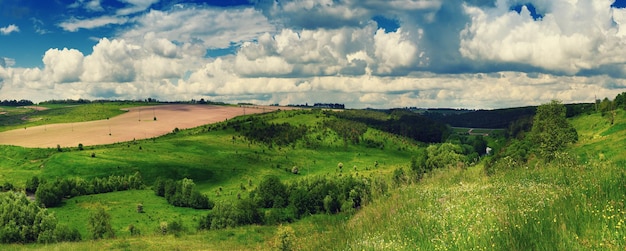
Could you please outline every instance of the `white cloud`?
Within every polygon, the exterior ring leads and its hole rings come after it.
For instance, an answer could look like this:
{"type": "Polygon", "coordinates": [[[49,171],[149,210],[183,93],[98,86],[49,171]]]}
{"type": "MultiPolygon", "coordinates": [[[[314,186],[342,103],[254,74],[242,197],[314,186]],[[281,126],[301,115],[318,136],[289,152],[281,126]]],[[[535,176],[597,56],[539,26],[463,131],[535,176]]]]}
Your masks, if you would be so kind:
{"type": "Polygon", "coordinates": [[[383,29],[379,29],[374,36],[375,48],[375,56],[380,65],[377,72],[385,74],[393,72],[394,68],[401,67],[412,67],[416,60],[417,47],[408,37],[408,35],[402,33],[401,29],[391,33],[385,33],[383,29]]]}
{"type": "Polygon", "coordinates": [[[131,29],[121,33],[119,37],[132,41],[141,41],[145,34],[153,33],[155,37],[183,43],[199,43],[208,48],[227,48],[234,43],[238,44],[244,41],[249,41],[253,40],[260,35],[267,32],[273,32],[275,29],[261,13],[251,8],[239,9],[217,9],[198,7],[182,7],[174,8],[169,11],[152,10],[146,14],[141,16],[136,19],[136,26],[131,29]]]}
{"type": "Polygon", "coordinates": [[[103,38],[93,49],[93,53],[84,58],[84,71],[81,76],[81,80],[87,82],[129,82],[134,81],[136,77],[135,62],[139,57],[141,52],[139,46],[127,43],[123,40],[110,40],[103,38]]]}
{"type": "Polygon", "coordinates": [[[471,22],[461,33],[460,51],[463,56],[472,60],[480,61],[484,60],[489,61],[526,64],[552,71],[561,72],[567,74],[575,74],[583,70],[598,68],[610,64],[626,64],[626,58],[622,56],[626,53],[626,41],[619,32],[620,28],[619,22],[614,20],[621,20],[623,11],[611,8],[612,1],[607,0],[595,1],[571,1],[567,0],[545,1],[534,1],[536,8],[547,11],[541,20],[533,20],[527,7],[523,7],[520,13],[509,10],[510,5],[509,1],[499,0],[494,8],[482,9],[477,7],[465,6],[465,11],[471,18],[471,22]]]}
{"type": "Polygon", "coordinates": [[[127,23],[130,20],[126,17],[114,16],[101,16],[96,18],[88,19],[78,19],[73,17],[66,21],[60,23],[57,25],[67,31],[74,32],[78,31],[80,29],[90,29],[97,28],[109,25],[114,24],[118,25],[127,23]]]}
{"type": "Polygon", "coordinates": [[[117,15],[124,16],[132,14],[143,11],[147,9],[153,4],[159,2],[159,0],[118,0],[129,5],[125,8],[124,8],[117,10],[117,15]]]}
{"type": "Polygon", "coordinates": [[[88,11],[95,12],[100,12],[104,11],[104,9],[101,5],[101,0],[91,0],[87,2],[84,1],[86,0],[77,0],[77,1],[69,5],[68,8],[79,8],[81,7],[88,11]]]}
{"type": "Polygon", "coordinates": [[[19,32],[20,30],[18,26],[14,24],[11,24],[5,27],[0,27],[0,34],[4,35],[8,35],[15,32],[19,32]]]}
{"type": "Polygon", "coordinates": [[[56,83],[63,83],[76,82],[80,80],[81,73],[83,72],[83,55],[79,50],[63,48],[63,50],[55,49],[51,49],[46,52],[43,58],[43,62],[45,66],[45,73],[56,83]]]}
{"type": "Polygon", "coordinates": [[[99,12],[104,11],[104,9],[101,5],[101,1],[99,0],[91,0],[85,4],[85,9],[90,10],[88,11],[99,12]]]}

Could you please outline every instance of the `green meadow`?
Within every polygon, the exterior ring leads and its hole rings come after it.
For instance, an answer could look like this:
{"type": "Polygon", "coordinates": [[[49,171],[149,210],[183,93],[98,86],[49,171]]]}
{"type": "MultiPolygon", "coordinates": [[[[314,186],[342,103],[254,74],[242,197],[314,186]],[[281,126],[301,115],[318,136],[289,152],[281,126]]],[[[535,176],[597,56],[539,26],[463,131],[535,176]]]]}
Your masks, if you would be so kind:
{"type": "MultiPolygon", "coordinates": [[[[489,158],[474,164],[452,165],[426,172],[421,180],[398,178],[401,172],[411,174],[411,159],[423,153],[429,145],[371,127],[361,135],[358,142],[349,142],[337,132],[324,126],[327,121],[337,119],[318,110],[296,110],[244,116],[227,121],[172,133],[156,138],[107,145],[65,149],[34,149],[0,145],[0,184],[7,182],[23,189],[27,179],[36,176],[46,179],[61,177],[80,177],[87,180],[112,175],[130,175],[139,172],[147,186],[146,190],[132,190],[73,197],[63,201],[61,206],[48,209],[61,224],[77,229],[84,241],[49,244],[1,244],[0,249],[13,250],[256,250],[274,250],[281,246],[281,231],[288,229],[293,231],[290,241],[293,250],[622,250],[626,245],[626,209],[624,204],[626,193],[626,129],[626,112],[618,110],[613,125],[597,112],[568,119],[578,132],[578,142],[569,146],[549,162],[533,157],[519,167],[500,168],[490,175],[485,172],[485,163],[489,158]],[[354,211],[335,214],[317,214],[279,225],[249,225],[216,230],[198,230],[199,220],[213,210],[174,207],[148,188],[160,177],[176,179],[191,178],[201,192],[217,203],[235,202],[250,195],[267,175],[277,176],[286,184],[313,177],[334,177],[347,176],[373,180],[382,179],[387,185],[386,191],[376,193],[370,202],[354,211]],[[248,139],[234,125],[247,126],[252,117],[274,124],[287,123],[294,126],[307,126],[306,136],[287,145],[270,145],[248,139]],[[111,224],[116,237],[89,241],[88,217],[97,208],[104,208],[111,216],[111,224]],[[161,222],[180,221],[183,227],[182,233],[162,235],[159,228],[161,222]],[[131,235],[130,224],[139,229],[140,235],[131,235]],[[143,213],[137,213],[137,204],[143,205],[143,213]],[[298,174],[291,173],[294,166],[299,170],[298,174]]],[[[115,115],[123,104],[107,103],[65,107],[58,107],[28,115],[32,119],[28,124],[67,122],[76,119],[76,113],[100,114],[94,117],[83,116],[80,121],[115,115]]],[[[497,130],[499,137],[486,137],[489,146],[498,150],[505,146],[504,132],[497,130]]],[[[6,108],[8,116],[25,116],[20,108],[6,108]]],[[[26,125],[2,121],[1,131],[26,125]]],[[[495,131],[489,129],[478,133],[491,133],[495,131]]],[[[458,132],[468,131],[457,127],[458,132]]]]}

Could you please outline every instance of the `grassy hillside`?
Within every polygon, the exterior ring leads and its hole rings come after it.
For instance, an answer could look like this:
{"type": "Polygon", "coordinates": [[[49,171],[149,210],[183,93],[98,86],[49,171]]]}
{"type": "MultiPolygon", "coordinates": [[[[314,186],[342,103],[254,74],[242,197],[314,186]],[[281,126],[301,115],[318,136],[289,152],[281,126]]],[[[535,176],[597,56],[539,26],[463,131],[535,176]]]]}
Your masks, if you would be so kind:
{"type": "MultiPolygon", "coordinates": [[[[412,158],[422,152],[426,145],[369,127],[356,143],[348,143],[336,132],[324,126],[328,120],[335,119],[317,111],[283,111],[274,113],[254,116],[270,123],[308,126],[306,136],[287,145],[268,145],[245,138],[239,128],[249,126],[254,122],[247,116],[220,123],[182,131],[153,139],[77,149],[34,149],[0,146],[0,183],[11,182],[21,188],[27,179],[35,175],[49,179],[57,177],[82,177],[86,179],[140,172],[148,186],[159,177],[194,179],[199,189],[217,203],[237,201],[238,196],[247,197],[266,175],[276,175],[287,183],[314,176],[384,177],[390,184],[390,190],[353,214],[349,213],[313,215],[283,226],[247,226],[217,230],[197,230],[198,220],[210,211],[174,207],[148,189],[75,197],[64,201],[62,207],[51,208],[60,223],[75,227],[87,239],[87,218],[95,208],[101,207],[111,214],[116,238],[75,243],[12,245],[0,245],[0,249],[69,250],[90,250],[99,249],[122,250],[273,250],[279,243],[278,232],[288,228],[293,229],[293,243],[297,250],[613,250],[626,246],[625,218],[626,172],[624,168],[626,159],[622,153],[626,139],[626,113],[620,110],[613,126],[598,114],[584,115],[571,119],[579,134],[579,141],[549,166],[537,161],[518,169],[501,170],[492,176],[485,175],[482,164],[435,169],[417,183],[407,182],[394,187],[392,180],[398,168],[408,169],[412,158]],[[159,233],[159,223],[180,220],[184,227],[183,235],[163,235],[159,233]],[[131,236],[128,226],[132,224],[142,231],[140,236],[131,236]],[[138,203],[144,206],[145,213],[136,213],[138,203]],[[290,172],[294,165],[301,171],[297,176],[290,172]],[[340,161],[344,166],[341,171],[337,166],[340,161]]],[[[490,144],[501,145],[499,141],[489,138],[490,144]]]]}
{"type": "MultiPolygon", "coordinates": [[[[307,125],[307,137],[286,145],[266,144],[248,139],[235,129],[248,124],[250,116],[245,116],[221,123],[190,129],[152,139],[101,146],[86,147],[82,151],[76,148],[68,149],[33,149],[9,146],[0,146],[0,185],[9,182],[18,187],[24,187],[26,180],[34,176],[49,180],[59,177],[80,177],[87,180],[112,175],[128,175],[140,172],[146,184],[150,185],[159,177],[177,179],[188,178],[193,179],[200,191],[217,203],[237,201],[239,197],[246,198],[266,175],[276,175],[287,183],[308,177],[322,176],[327,177],[350,176],[361,177],[386,176],[398,167],[408,166],[411,158],[420,146],[417,142],[370,128],[360,138],[369,142],[377,141],[379,147],[369,147],[363,143],[349,145],[334,131],[323,126],[325,120],[334,119],[317,111],[284,111],[269,114],[253,116],[269,123],[279,124],[288,122],[293,126],[307,125]],[[300,170],[298,176],[290,173],[294,166],[300,170]],[[341,162],[345,167],[340,170],[336,167],[341,162]]],[[[153,245],[159,245],[162,235],[157,234],[160,222],[170,222],[180,219],[187,235],[196,233],[199,219],[210,211],[174,207],[150,190],[138,190],[76,197],[64,200],[60,207],[51,208],[60,223],[78,229],[84,239],[88,236],[87,221],[89,214],[99,207],[103,207],[112,217],[112,226],[118,238],[134,238],[139,248],[152,249],[153,245]],[[143,238],[132,237],[127,227],[131,224],[141,230],[143,238]],[[136,204],[143,204],[146,214],[136,214],[136,204]]],[[[261,233],[251,244],[247,238],[238,241],[242,247],[262,246],[275,235],[275,227],[249,227],[261,233]]],[[[214,238],[224,239],[220,231],[202,232],[197,239],[214,238]]],[[[93,243],[79,243],[77,249],[89,249],[93,243]]],[[[245,227],[240,230],[233,230],[237,236],[241,231],[252,231],[245,227]]],[[[42,248],[38,245],[28,245],[19,248],[42,248]]],[[[188,249],[206,249],[205,244],[188,249]]]]}
{"type": "Polygon", "coordinates": [[[466,169],[454,168],[441,169],[431,173],[421,183],[409,185],[392,191],[390,196],[377,201],[360,211],[350,219],[313,238],[302,236],[301,248],[305,250],[337,249],[348,250],[622,250],[626,245],[626,210],[624,203],[626,196],[626,172],[624,168],[626,133],[623,128],[626,122],[626,113],[620,110],[614,125],[610,125],[607,119],[597,114],[579,116],[571,120],[579,132],[580,141],[570,149],[570,155],[549,165],[533,166],[501,172],[489,178],[485,175],[480,165],[466,169]]]}

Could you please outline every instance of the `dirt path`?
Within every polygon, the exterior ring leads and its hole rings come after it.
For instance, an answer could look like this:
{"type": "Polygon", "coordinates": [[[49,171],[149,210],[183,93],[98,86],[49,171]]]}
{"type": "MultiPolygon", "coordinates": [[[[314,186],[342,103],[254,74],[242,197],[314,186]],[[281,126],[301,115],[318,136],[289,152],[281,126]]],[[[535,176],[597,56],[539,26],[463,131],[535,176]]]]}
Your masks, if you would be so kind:
{"type": "Polygon", "coordinates": [[[285,109],[285,107],[277,107],[259,106],[242,108],[238,107],[199,105],[161,105],[155,106],[130,108],[127,113],[105,120],[74,123],[53,124],[13,130],[0,133],[0,145],[12,145],[28,147],[55,148],[57,144],[63,147],[77,147],[80,142],[86,146],[122,142],[159,136],[169,133],[175,128],[183,129],[196,127],[201,125],[223,121],[244,114],[249,114],[267,112],[279,109],[285,109]]]}

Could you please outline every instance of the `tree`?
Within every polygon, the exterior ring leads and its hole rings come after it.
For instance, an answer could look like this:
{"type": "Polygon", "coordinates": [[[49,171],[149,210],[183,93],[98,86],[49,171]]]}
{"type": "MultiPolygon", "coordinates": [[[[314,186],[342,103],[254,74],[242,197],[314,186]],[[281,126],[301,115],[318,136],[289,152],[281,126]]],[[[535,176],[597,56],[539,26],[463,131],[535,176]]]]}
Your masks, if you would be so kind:
{"type": "Polygon", "coordinates": [[[260,183],[257,189],[257,193],[256,194],[259,207],[268,208],[273,208],[271,207],[280,208],[285,207],[287,200],[288,196],[286,187],[280,180],[277,176],[270,175],[265,177],[260,183]]]}
{"type": "Polygon", "coordinates": [[[92,239],[100,239],[106,236],[109,237],[114,237],[115,235],[110,222],[111,221],[111,217],[103,208],[99,207],[96,211],[91,213],[88,220],[88,228],[91,233],[92,239]]]}
{"type": "Polygon", "coordinates": [[[560,101],[554,100],[549,103],[538,106],[531,131],[531,138],[538,150],[539,154],[547,160],[551,160],[555,152],[564,149],[567,144],[576,142],[578,139],[578,135],[574,127],[566,120],[566,108],[560,101]]]}
{"type": "Polygon", "coordinates": [[[38,177],[36,176],[34,176],[32,177],[26,181],[25,188],[26,192],[31,193],[35,193],[38,187],[39,187],[40,181],[38,177]]]}
{"type": "Polygon", "coordinates": [[[439,145],[431,145],[426,148],[427,154],[426,164],[429,170],[451,166],[453,166],[460,162],[462,162],[467,159],[463,154],[463,148],[457,144],[447,143],[443,143],[439,145]]]}

